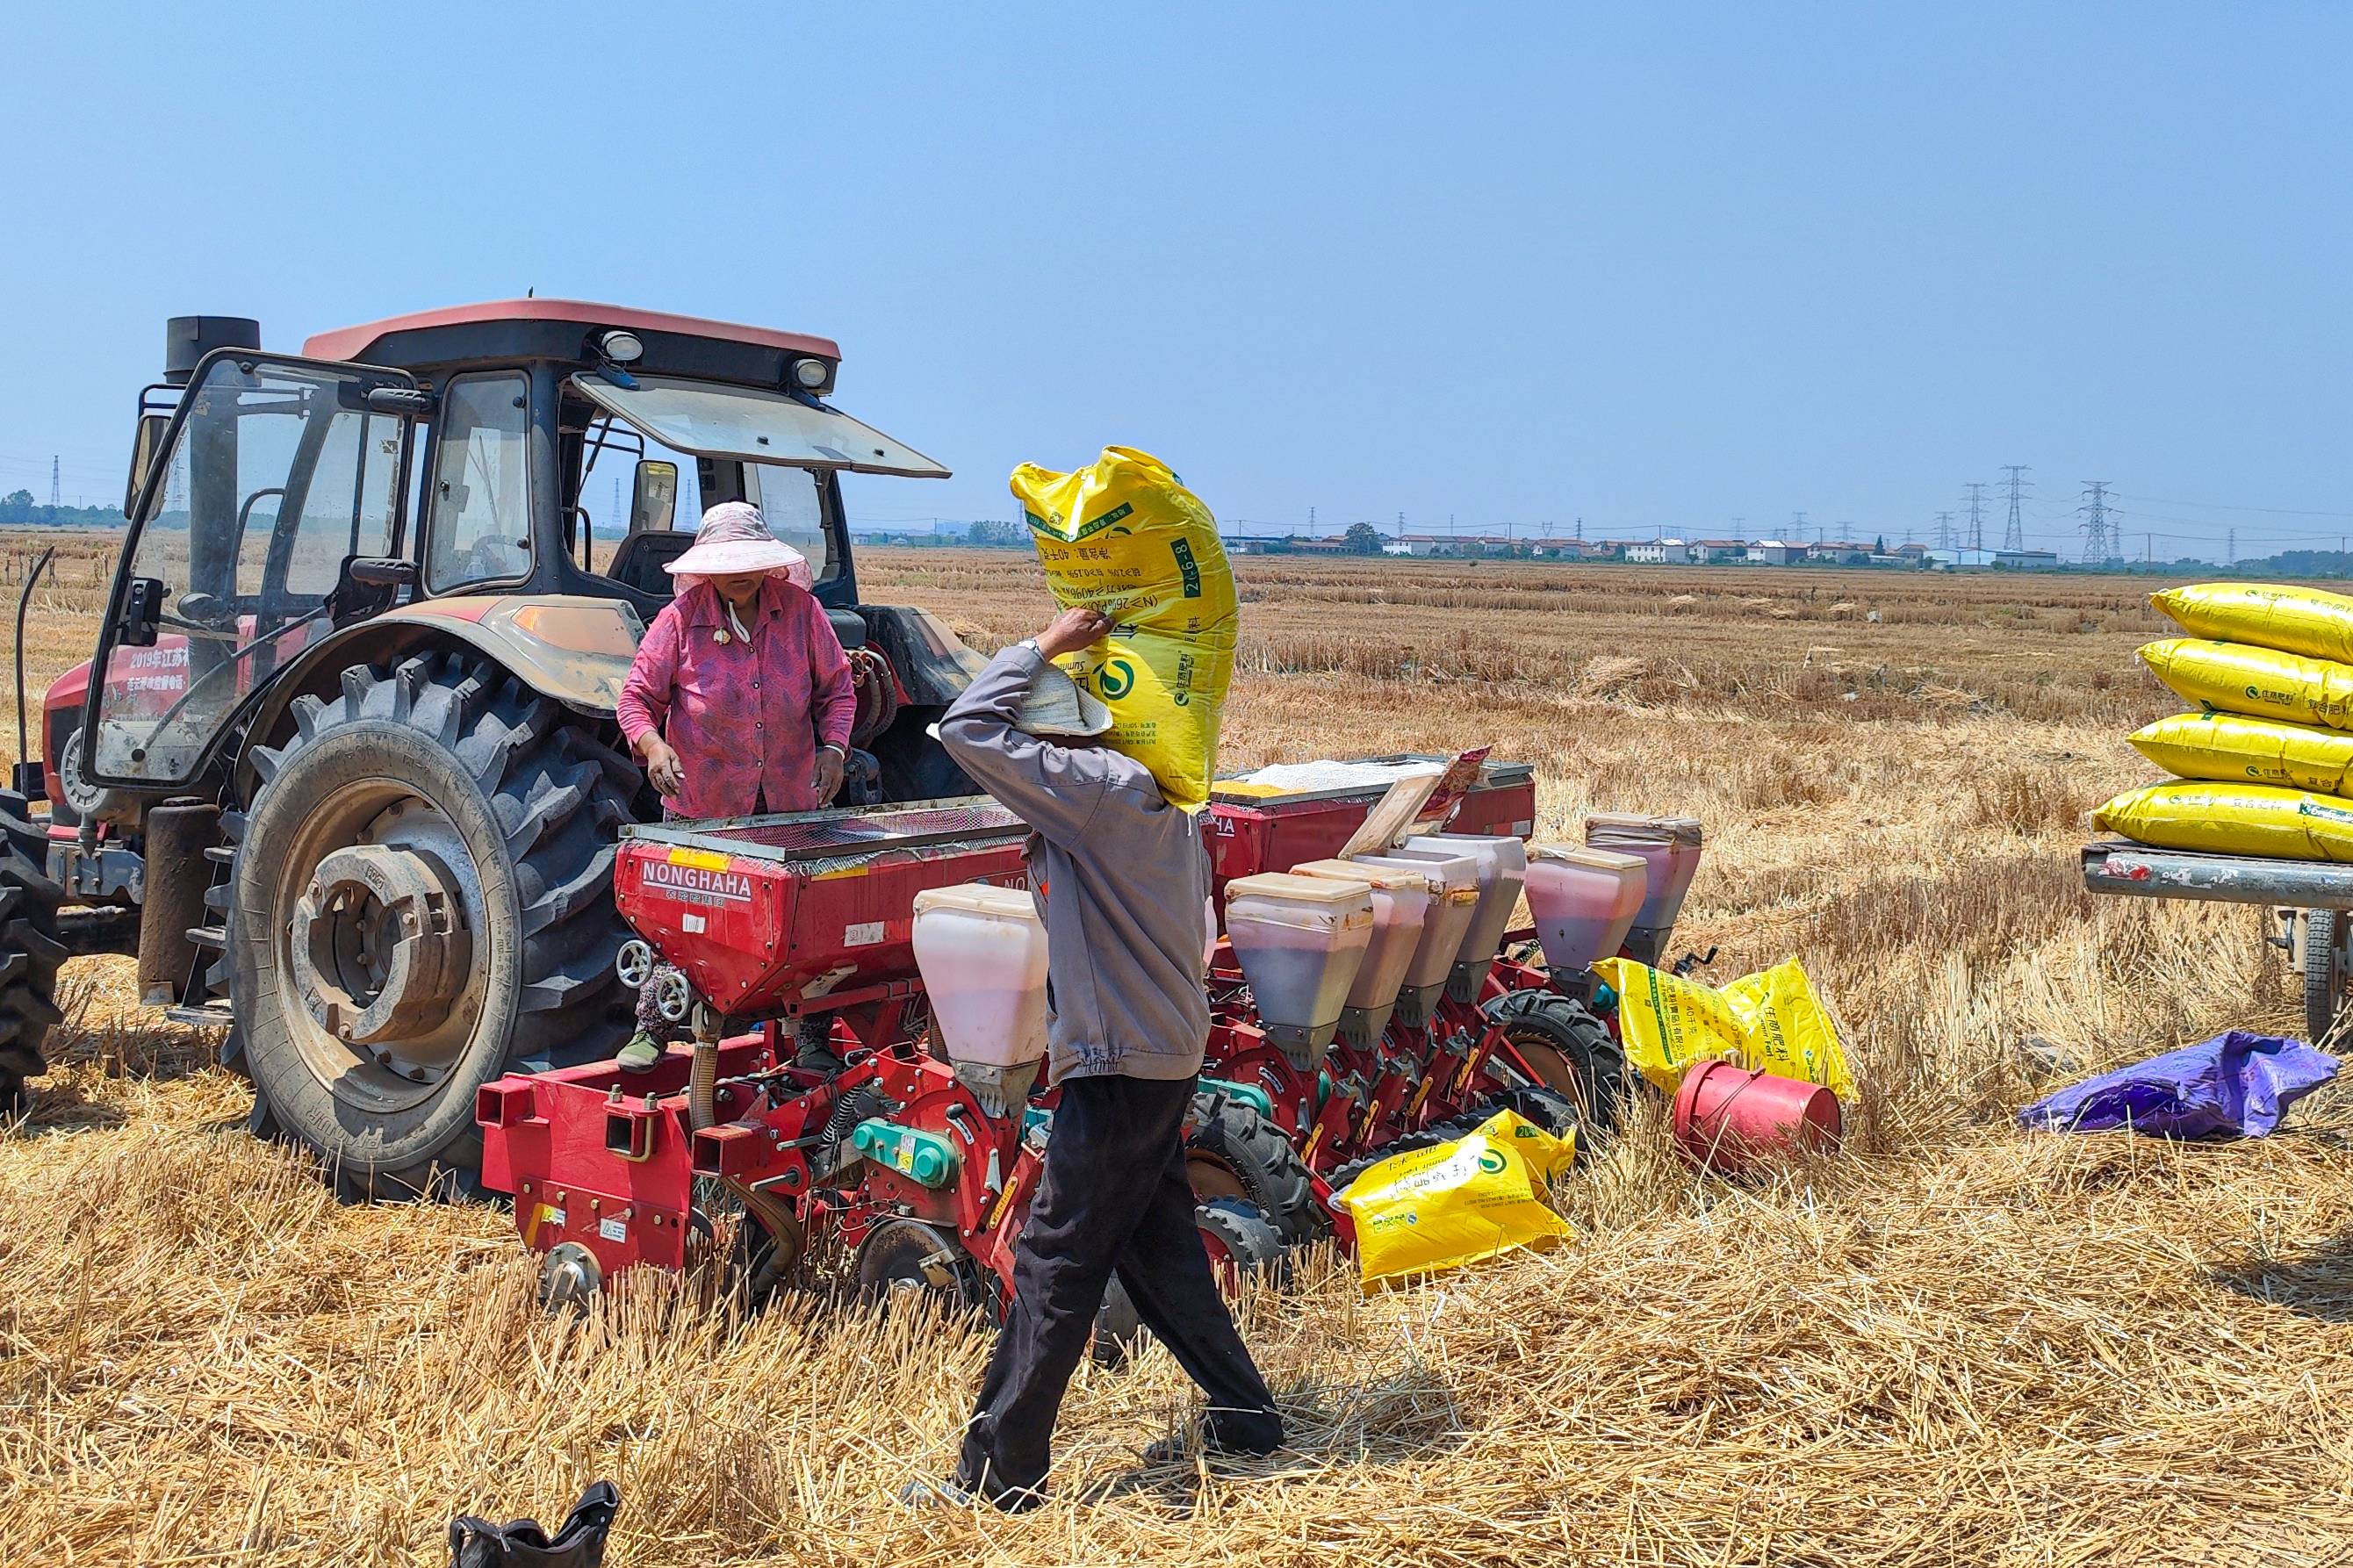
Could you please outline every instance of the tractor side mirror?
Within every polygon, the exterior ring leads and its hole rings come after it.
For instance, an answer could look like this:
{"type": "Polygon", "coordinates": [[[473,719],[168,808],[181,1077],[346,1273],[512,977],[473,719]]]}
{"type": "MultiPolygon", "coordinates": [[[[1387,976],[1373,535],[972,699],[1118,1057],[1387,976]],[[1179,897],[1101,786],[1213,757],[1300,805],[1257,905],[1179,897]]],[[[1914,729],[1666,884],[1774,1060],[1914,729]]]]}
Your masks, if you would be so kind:
{"type": "Polygon", "coordinates": [[[163,613],[166,587],[159,578],[133,578],[128,586],[119,629],[118,643],[130,647],[153,647],[157,640],[157,627],[163,613]]]}
{"type": "Polygon", "coordinates": [[[161,452],[165,433],[169,427],[170,415],[164,413],[147,413],[142,415],[138,421],[123,505],[125,519],[132,519],[141,489],[161,452]]]}
{"type": "Polygon", "coordinates": [[[665,460],[639,459],[635,468],[629,532],[667,531],[674,527],[680,473],[676,464],[665,460]]]}

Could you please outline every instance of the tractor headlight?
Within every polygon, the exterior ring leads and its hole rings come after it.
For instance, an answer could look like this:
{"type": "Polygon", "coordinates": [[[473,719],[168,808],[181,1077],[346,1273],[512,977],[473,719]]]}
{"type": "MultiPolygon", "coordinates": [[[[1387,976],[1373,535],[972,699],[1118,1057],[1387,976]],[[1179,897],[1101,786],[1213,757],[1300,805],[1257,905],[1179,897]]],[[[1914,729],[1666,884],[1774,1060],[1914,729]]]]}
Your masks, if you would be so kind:
{"type": "Polygon", "coordinates": [[[812,391],[823,388],[829,377],[829,368],[824,361],[811,358],[803,358],[796,362],[793,370],[794,378],[802,388],[812,391]]]}
{"type": "Polygon", "coordinates": [[[642,342],[635,333],[622,330],[606,331],[598,340],[599,350],[607,361],[616,364],[632,363],[641,359],[644,351],[642,342]]]}

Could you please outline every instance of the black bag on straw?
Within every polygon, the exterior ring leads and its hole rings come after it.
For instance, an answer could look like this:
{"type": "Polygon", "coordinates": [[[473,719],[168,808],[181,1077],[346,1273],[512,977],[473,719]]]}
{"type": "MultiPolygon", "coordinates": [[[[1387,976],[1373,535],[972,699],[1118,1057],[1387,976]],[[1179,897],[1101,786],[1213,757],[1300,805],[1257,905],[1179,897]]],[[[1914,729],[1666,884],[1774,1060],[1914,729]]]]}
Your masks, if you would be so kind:
{"type": "Polygon", "coordinates": [[[518,1520],[501,1526],[474,1515],[453,1518],[448,1529],[452,1568],[600,1568],[607,1536],[620,1502],[618,1491],[609,1481],[597,1480],[585,1491],[552,1540],[534,1520],[518,1520]]]}

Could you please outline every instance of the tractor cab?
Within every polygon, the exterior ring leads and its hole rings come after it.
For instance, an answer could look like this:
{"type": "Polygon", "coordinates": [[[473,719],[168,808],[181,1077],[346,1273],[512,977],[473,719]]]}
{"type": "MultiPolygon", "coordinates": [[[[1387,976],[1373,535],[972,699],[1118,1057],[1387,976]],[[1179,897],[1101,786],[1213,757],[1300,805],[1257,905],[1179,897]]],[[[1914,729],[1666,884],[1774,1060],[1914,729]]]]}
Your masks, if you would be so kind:
{"type": "Polygon", "coordinates": [[[94,809],[180,791],[227,762],[237,731],[284,706],[261,696],[281,672],[363,621],[385,622],[360,642],[413,641],[415,621],[524,668],[551,697],[608,715],[642,627],[671,595],[667,564],[689,545],[697,518],[680,514],[684,465],[702,504],[748,500],[813,563],[817,593],[864,680],[890,682],[871,707],[895,721],[867,734],[875,796],[945,793],[960,782],[923,726],[963,688],[974,660],[934,618],[909,608],[861,607],[838,475],[850,472],[939,479],[948,469],[828,404],[840,359],[834,342],[802,334],[578,302],[525,300],[432,311],[313,335],[299,357],[262,353],[254,323],[227,317],[175,321],[164,383],[144,394],[132,489],[132,534],[96,663],[102,679],[67,678],[45,722],[47,754],[94,809]]]}

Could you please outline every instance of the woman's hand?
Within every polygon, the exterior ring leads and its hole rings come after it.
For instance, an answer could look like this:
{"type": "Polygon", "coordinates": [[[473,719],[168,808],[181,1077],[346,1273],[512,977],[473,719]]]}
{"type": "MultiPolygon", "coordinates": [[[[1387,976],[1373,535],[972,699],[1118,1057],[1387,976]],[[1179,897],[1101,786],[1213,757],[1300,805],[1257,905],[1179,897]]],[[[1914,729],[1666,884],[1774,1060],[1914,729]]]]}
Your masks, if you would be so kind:
{"type": "Polygon", "coordinates": [[[640,752],[648,779],[660,795],[667,797],[675,797],[682,786],[682,769],[679,753],[657,734],[649,730],[641,739],[640,752]]]}
{"type": "Polygon", "coordinates": [[[830,805],[842,786],[845,775],[845,759],[842,752],[827,744],[818,748],[812,781],[821,805],[830,805]]]}
{"type": "Polygon", "coordinates": [[[1043,631],[1032,639],[1043,656],[1049,659],[1092,646],[1107,635],[1113,628],[1112,619],[1093,607],[1080,606],[1065,610],[1043,631]]]}

